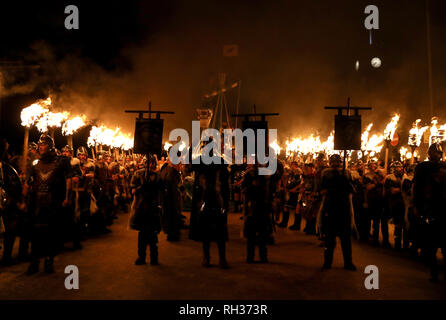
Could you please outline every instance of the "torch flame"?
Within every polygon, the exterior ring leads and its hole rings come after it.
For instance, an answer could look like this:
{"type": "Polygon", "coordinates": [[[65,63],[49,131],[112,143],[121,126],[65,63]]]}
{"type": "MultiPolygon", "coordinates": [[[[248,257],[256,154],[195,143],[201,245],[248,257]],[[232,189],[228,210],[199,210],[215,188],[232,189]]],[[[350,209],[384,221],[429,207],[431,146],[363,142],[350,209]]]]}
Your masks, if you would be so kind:
{"type": "Polygon", "coordinates": [[[438,119],[437,117],[433,117],[431,123],[432,125],[430,129],[430,133],[429,144],[444,141],[446,140],[446,124],[441,125],[438,129],[437,125],[438,123],[438,119]]]}
{"type": "Polygon", "coordinates": [[[168,151],[171,146],[172,148],[172,144],[166,141],[164,144],[164,150],[167,151],[168,151]]]}
{"type": "Polygon", "coordinates": [[[85,122],[86,116],[84,115],[80,116],[77,116],[66,121],[64,123],[62,127],[62,132],[64,136],[72,135],[79,129],[85,126],[86,124],[85,122]]]}
{"type": "Polygon", "coordinates": [[[49,110],[47,107],[51,105],[51,97],[46,98],[48,99],[42,100],[41,100],[25,108],[21,111],[21,122],[22,126],[29,127],[30,127],[36,123],[39,119],[49,112],[49,110]]]}
{"type": "Polygon", "coordinates": [[[388,141],[393,139],[394,134],[395,134],[399,119],[400,119],[400,115],[399,114],[395,114],[387,125],[384,131],[384,139],[388,141]]]}
{"type": "Polygon", "coordinates": [[[108,146],[114,148],[121,148],[125,150],[129,150],[129,149],[133,148],[133,138],[131,138],[130,134],[123,134],[119,128],[115,128],[115,130],[110,129],[105,126],[101,125],[100,127],[95,126],[94,125],[90,131],[90,135],[87,141],[87,145],[91,147],[96,144],[100,144],[108,146]]]}
{"type": "Polygon", "coordinates": [[[421,121],[421,119],[417,119],[413,124],[413,125],[409,132],[409,137],[408,144],[411,146],[419,147],[420,146],[422,137],[424,133],[429,127],[430,126],[425,126],[421,128],[420,127],[419,125],[421,121]]]}
{"type": "Polygon", "coordinates": [[[275,141],[271,143],[270,146],[274,151],[276,155],[280,155],[281,149],[282,148],[278,145],[277,141],[275,141]]]}
{"type": "Polygon", "coordinates": [[[43,116],[39,118],[36,124],[36,126],[40,132],[48,132],[48,127],[54,128],[58,128],[62,126],[62,122],[64,122],[69,117],[69,113],[65,111],[63,112],[46,112],[43,116]]]}

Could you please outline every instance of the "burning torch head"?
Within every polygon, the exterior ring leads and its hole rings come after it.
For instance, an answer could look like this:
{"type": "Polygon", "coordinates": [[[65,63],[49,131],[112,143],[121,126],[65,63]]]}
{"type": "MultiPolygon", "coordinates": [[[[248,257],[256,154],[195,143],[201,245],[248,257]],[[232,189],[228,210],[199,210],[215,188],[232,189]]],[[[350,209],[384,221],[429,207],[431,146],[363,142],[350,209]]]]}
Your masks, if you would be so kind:
{"type": "Polygon", "coordinates": [[[440,143],[434,143],[432,144],[431,144],[428,150],[428,152],[429,160],[433,162],[438,162],[441,160],[443,153],[443,149],[440,143]]]}
{"type": "Polygon", "coordinates": [[[46,134],[42,134],[39,139],[38,144],[38,146],[39,154],[42,155],[48,152],[53,151],[54,151],[54,141],[52,137],[46,134]]]}

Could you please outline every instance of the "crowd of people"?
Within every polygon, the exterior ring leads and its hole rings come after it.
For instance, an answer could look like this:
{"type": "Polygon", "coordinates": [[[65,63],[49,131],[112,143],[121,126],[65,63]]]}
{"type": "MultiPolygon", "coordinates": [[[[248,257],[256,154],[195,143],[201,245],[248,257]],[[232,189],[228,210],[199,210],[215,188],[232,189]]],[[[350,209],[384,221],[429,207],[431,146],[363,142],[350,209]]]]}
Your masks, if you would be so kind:
{"type": "Polygon", "coordinates": [[[430,267],[431,281],[438,281],[439,272],[437,252],[440,247],[445,260],[446,248],[444,201],[446,197],[446,165],[441,160],[443,153],[442,146],[436,142],[429,147],[429,160],[419,163],[391,161],[389,167],[372,160],[365,163],[358,161],[343,165],[343,159],[337,154],[328,157],[322,153],[305,161],[290,159],[279,160],[276,172],[270,175],[259,175],[259,164],[188,165],[171,163],[166,153],[159,158],[155,155],[137,156],[123,155],[114,157],[110,152],[98,152],[92,160],[85,147],[78,148],[75,155],[71,146],[65,146],[60,152],[55,149],[53,138],[43,134],[36,145],[31,143],[25,171],[7,155],[7,141],[2,141],[1,210],[5,230],[2,264],[12,264],[12,250],[16,236],[20,238],[18,260],[29,262],[28,274],[38,273],[40,259],[44,258],[44,271],[54,272],[53,259],[68,241],[73,243],[73,249],[82,249],[81,240],[87,235],[106,233],[119,212],[129,212],[129,228],[138,231],[137,259],[135,265],[146,264],[146,250],[150,247],[150,264],[158,265],[158,235],[162,230],[170,241],[180,241],[181,229],[189,227],[189,238],[202,243],[204,268],[211,266],[210,247],[212,242],[216,242],[219,254],[219,265],[223,268],[229,267],[226,257],[226,243],[228,239],[228,212],[243,212],[243,234],[246,239],[246,263],[253,263],[258,249],[260,262],[268,262],[267,246],[275,243],[274,234],[278,228],[288,228],[318,238],[324,249],[323,271],[331,268],[336,241],[336,237],[340,237],[345,269],[354,271],[351,237],[369,244],[407,252],[414,257],[423,258],[430,267]],[[190,225],[185,227],[185,216],[181,213],[189,198],[190,202],[190,225]],[[389,225],[393,225],[393,239],[390,239],[389,225]]]}
{"type": "MultiPolygon", "coordinates": [[[[33,274],[39,271],[40,260],[44,258],[44,270],[50,273],[54,272],[54,257],[64,249],[82,250],[82,240],[88,237],[111,232],[109,228],[117,217],[118,213],[125,213],[129,212],[137,190],[138,173],[146,167],[146,157],[122,155],[118,158],[113,156],[109,151],[99,151],[94,155],[94,159],[90,158],[87,149],[81,146],[75,152],[68,144],[59,151],[55,148],[54,141],[49,135],[43,134],[37,143],[30,143],[26,165],[22,166],[22,158],[8,156],[8,141],[3,140],[1,146],[2,163],[0,168],[1,216],[4,230],[3,239],[3,252],[1,264],[8,265],[13,263],[13,250],[16,239],[20,238],[17,258],[19,262],[29,262],[28,274],[33,274]]],[[[164,202],[162,226],[168,241],[178,241],[185,217],[181,213],[179,190],[180,173],[175,167],[162,158],[158,163],[161,176],[164,202]]]]}

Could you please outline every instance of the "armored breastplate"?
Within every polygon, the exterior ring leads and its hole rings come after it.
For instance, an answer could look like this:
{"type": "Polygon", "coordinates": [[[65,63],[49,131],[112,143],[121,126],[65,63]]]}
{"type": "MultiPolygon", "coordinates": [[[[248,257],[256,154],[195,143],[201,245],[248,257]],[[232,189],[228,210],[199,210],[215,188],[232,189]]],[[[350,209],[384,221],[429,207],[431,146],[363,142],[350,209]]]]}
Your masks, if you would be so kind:
{"type": "Polygon", "coordinates": [[[39,161],[35,167],[36,175],[36,191],[39,193],[48,193],[50,192],[50,188],[51,182],[53,178],[53,174],[55,170],[56,166],[56,161],[45,163],[41,161],[39,161]]]}

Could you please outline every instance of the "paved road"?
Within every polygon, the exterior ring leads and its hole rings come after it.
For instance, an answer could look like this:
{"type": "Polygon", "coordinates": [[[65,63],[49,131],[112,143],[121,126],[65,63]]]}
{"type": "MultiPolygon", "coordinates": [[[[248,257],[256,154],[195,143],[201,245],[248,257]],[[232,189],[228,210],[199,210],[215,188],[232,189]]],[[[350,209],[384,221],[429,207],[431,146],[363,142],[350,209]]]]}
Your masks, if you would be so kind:
{"type": "MultiPolygon", "coordinates": [[[[230,214],[229,219],[230,240],[227,247],[228,260],[231,266],[230,270],[223,270],[215,266],[208,269],[201,267],[201,245],[187,238],[188,230],[182,230],[182,241],[175,243],[167,242],[165,234],[160,233],[160,266],[135,266],[137,233],[126,229],[127,214],[122,214],[112,227],[113,233],[86,240],[82,251],[65,251],[55,260],[56,274],[48,275],[42,272],[32,276],[25,275],[27,264],[19,264],[8,267],[0,267],[0,299],[187,299],[341,299],[446,299],[446,282],[435,284],[428,281],[428,270],[423,264],[391,249],[384,249],[354,242],[353,251],[354,261],[358,268],[356,272],[343,270],[340,246],[336,249],[333,269],[321,272],[323,250],[315,237],[289,230],[280,229],[276,234],[276,244],[269,247],[269,264],[245,264],[245,240],[240,237],[241,223],[240,214],[230,214]],[[80,273],[80,290],[66,290],[64,286],[64,268],[68,265],[77,265],[80,273]],[[379,267],[379,290],[366,290],[364,286],[364,267],[372,264],[379,267]]],[[[217,250],[214,244],[211,249],[211,262],[217,265],[217,250]]]]}

